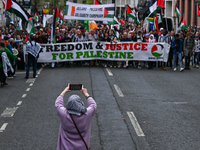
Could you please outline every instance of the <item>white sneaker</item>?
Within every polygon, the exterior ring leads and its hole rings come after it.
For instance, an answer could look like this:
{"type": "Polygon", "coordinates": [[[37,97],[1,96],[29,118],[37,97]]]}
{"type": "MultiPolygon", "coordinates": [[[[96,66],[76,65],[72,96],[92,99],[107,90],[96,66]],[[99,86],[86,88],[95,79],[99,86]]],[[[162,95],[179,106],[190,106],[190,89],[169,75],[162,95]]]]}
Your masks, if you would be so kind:
{"type": "Polygon", "coordinates": [[[106,63],[104,67],[107,68],[107,67],[106,63]]]}
{"type": "Polygon", "coordinates": [[[138,65],[138,69],[141,69],[140,65],[139,67],[138,65]]]}
{"type": "Polygon", "coordinates": [[[184,71],[184,68],[180,68],[180,72],[184,71]]]}
{"type": "Polygon", "coordinates": [[[200,66],[196,65],[196,68],[199,69],[199,67],[200,66]]]}
{"type": "Polygon", "coordinates": [[[178,70],[176,69],[178,68],[174,68],[174,71],[178,70]]]}

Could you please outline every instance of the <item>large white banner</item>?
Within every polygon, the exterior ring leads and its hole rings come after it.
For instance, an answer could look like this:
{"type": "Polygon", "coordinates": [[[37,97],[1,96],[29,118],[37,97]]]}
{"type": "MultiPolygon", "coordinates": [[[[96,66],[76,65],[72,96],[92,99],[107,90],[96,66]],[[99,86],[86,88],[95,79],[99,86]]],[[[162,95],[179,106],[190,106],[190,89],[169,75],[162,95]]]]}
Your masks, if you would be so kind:
{"type": "Polygon", "coordinates": [[[69,43],[47,44],[41,44],[41,53],[40,51],[38,62],[46,63],[51,62],[77,61],[86,60],[97,60],[95,59],[102,60],[120,61],[131,60],[152,61],[162,61],[167,62],[168,58],[169,49],[169,45],[165,43],[153,43],[121,42],[113,44],[106,42],[81,42],[79,43],[69,43]]]}
{"type": "Polygon", "coordinates": [[[66,12],[64,18],[64,19],[77,20],[85,20],[102,21],[113,21],[114,15],[114,11],[115,7],[114,4],[96,5],[89,5],[73,3],[67,1],[66,4],[66,12]]]}

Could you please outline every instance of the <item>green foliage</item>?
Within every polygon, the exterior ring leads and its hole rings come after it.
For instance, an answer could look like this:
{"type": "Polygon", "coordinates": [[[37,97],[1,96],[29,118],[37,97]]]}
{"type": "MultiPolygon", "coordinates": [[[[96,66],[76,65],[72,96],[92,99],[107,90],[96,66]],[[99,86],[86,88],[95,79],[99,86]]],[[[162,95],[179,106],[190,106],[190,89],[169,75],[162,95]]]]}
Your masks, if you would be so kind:
{"type": "Polygon", "coordinates": [[[94,0],[82,0],[82,2],[80,3],[87,4],[94,4],[94,0]]]}

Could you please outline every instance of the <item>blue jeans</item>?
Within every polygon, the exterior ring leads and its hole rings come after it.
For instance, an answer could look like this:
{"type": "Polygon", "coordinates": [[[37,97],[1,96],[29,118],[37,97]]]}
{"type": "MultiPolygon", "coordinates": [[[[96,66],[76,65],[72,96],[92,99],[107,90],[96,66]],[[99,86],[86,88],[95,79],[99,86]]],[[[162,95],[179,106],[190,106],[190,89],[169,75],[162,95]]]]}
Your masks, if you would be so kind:
{"type": "Polygon", "coordinates": [[[200,52],[195,52],[195,59],[196,65],[199,65],[199,56],[200,52]]]}
{"type": "Polygon", "coordinates": [[[178,55],[180,66],[181,69],[182,67],[182,53],[178,52],[177,51],[174,55],[173,53],[174,61],[174,68],[178,67],[177,66],[176,61],[178,55]]]}
{"type": "Polygon", "coordinates": [[[26,76],[29,76],[29,72],[31,65],[32,63],[33,65],[33,77],[37,76],[36,75],[37,65],[37,59],[33,58],[28,58],[28,60],[26,68],[26,76]]]}

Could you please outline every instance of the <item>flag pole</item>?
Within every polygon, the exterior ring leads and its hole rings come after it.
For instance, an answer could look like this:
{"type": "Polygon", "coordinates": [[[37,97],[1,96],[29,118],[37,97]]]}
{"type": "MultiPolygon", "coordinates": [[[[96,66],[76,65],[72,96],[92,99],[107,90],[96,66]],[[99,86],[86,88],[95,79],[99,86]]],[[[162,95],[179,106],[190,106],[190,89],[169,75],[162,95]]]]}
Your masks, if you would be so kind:
{"type": "Polygon", "coordinates": [[[176,33],[178,33],[178,17],[176,17],[176,33]]]}
{"type": "Polygon", "coordinates": [[[166,26],[168,32],[168,27],[167,18],[165,16],[166,26]]]}

